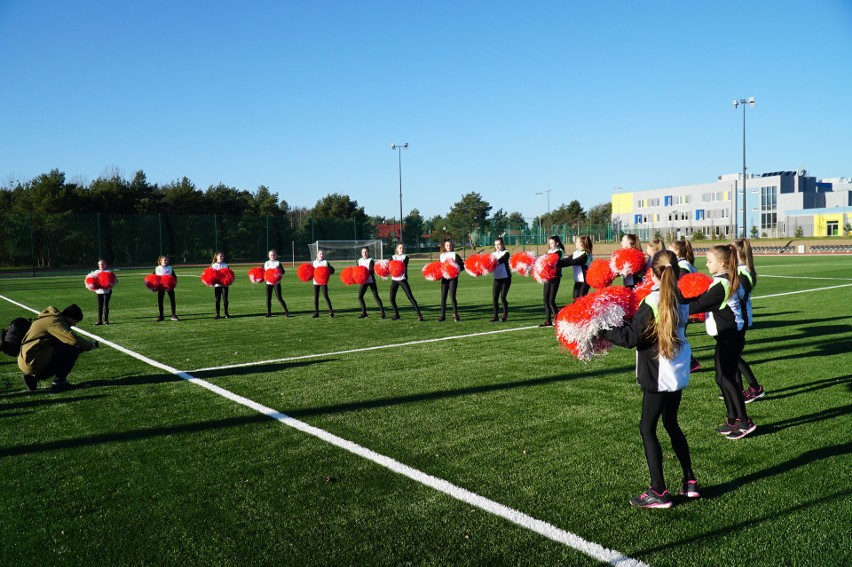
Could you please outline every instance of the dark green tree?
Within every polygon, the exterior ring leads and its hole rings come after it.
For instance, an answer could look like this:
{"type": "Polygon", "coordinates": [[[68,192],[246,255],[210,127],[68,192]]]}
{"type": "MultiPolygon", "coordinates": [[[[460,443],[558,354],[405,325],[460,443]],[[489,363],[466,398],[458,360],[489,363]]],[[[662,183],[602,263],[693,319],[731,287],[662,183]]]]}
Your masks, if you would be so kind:
{"type": "Polygon", "coordinates": [[[489,203],[485,201],[479,193],[472,192],[462,196],[461,200],[453,205],[446,217],[446,224],[452,236],[457,239],[463,238],[470,242],[472,233],[482,228],[485,224],[492,207],[489,203]]]}

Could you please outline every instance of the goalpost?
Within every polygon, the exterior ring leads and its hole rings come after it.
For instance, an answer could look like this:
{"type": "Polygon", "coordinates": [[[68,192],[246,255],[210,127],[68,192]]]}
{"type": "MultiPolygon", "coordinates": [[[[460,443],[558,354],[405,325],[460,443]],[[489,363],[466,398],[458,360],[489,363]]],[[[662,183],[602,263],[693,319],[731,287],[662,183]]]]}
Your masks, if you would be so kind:
{"type": "Polygon", "coordinates": [[[314,243],[308,244],[311,259],[315,259],[318,249],[324,251],[324,258],[330,262],[339,261],[355,260],[361,257],[360,249],[365,246],[369,249],[369,256],[375,260],[383,260],[383,240],[373,239],[371,240],[318,240],[314,243]]]}

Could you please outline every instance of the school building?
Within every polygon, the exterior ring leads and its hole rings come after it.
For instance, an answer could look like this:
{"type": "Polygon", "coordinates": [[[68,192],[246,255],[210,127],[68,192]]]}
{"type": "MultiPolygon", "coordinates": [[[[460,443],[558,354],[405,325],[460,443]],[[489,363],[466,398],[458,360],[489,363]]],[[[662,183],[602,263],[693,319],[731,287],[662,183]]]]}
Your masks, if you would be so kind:
{"type": "Polygon", "coordinates": [[[748,176],[745,183],[746,197],[743,202],[742,174],[721,174],[715,182],[660,189],[633,191],[612,190],[612,221],[615,229],[628,233],[634,233],[646,241],[658,232],[670,238],[691,237],[700,232],[707,238],[732,239],[734,234],[752,237],[756,232],[757,236],[770,238],[793,237],[801,226],[801,236],[843,236],[852,221],[852,178],[843,177],[818,180],[802,170],[764,173],[748,176]],[[743,227],[743,205],[746,210],[744,232],[743,227]]]}

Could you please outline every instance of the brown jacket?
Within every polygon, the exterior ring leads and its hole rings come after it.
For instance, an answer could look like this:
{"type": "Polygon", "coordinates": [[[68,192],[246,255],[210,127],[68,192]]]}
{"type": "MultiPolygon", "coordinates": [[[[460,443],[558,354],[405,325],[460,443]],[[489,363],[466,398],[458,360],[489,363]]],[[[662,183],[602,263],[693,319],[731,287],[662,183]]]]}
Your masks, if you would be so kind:
{"type": "Polygon", "coordinates": [[[43,310],[32,324],[21,344],[21,348],[17,363],[22,372],[35,375],[45,370],[49,364],[53,355],[54,346],[57,341],[80,348],[83,352],[94,349],[94,343],[84,339],[73,333],[66,320],[59,310],[51,306],[43,310]]]}

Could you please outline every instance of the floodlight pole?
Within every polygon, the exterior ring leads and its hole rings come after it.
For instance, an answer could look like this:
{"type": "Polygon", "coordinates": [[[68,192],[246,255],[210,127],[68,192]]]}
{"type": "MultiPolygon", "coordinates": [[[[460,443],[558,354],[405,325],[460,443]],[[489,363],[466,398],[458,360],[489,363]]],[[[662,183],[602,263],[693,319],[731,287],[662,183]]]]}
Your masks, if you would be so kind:
{"type": "MultiPolygon", "coordinates": [[[[742,220],[743,238],[747,238],[747,218],[746,203],[747,199],[746,186],[746,173],[747,169],[746,164],[746,104],[754,109],[755,103],[755,97],[750,97],[747,99],[735,99],[733,102],[734,109],[741,105],[743,109],[743,179],[742,187],[743,191],[742,196],[742,208],[743,206],[742,220]]],[[[734,211],[734,218],[736,218],[736,211],[734,211]]]]}
{"type": "Polygon", "coordinates": [[[407,142],[400,145],[400,144],[391,143],[391,150],[397,151],[398,155],[399,186],[399,203],[400,207],[399,228],[399,238],[398,243],[403,243],[403,216],[402,193],[402,184],[401,159],[402,149],[407,149],[409,145],[407,142]]]}
{"type": "Polygon", "coordinates": [[[538,196],[538,211],[539,217],[538,215],[539,224],[538,231],[539,235],[536,243],[537,245],[542,238],[542,226],[541,200],[542,192],[537,192],[534,194],[538,196]]]}

